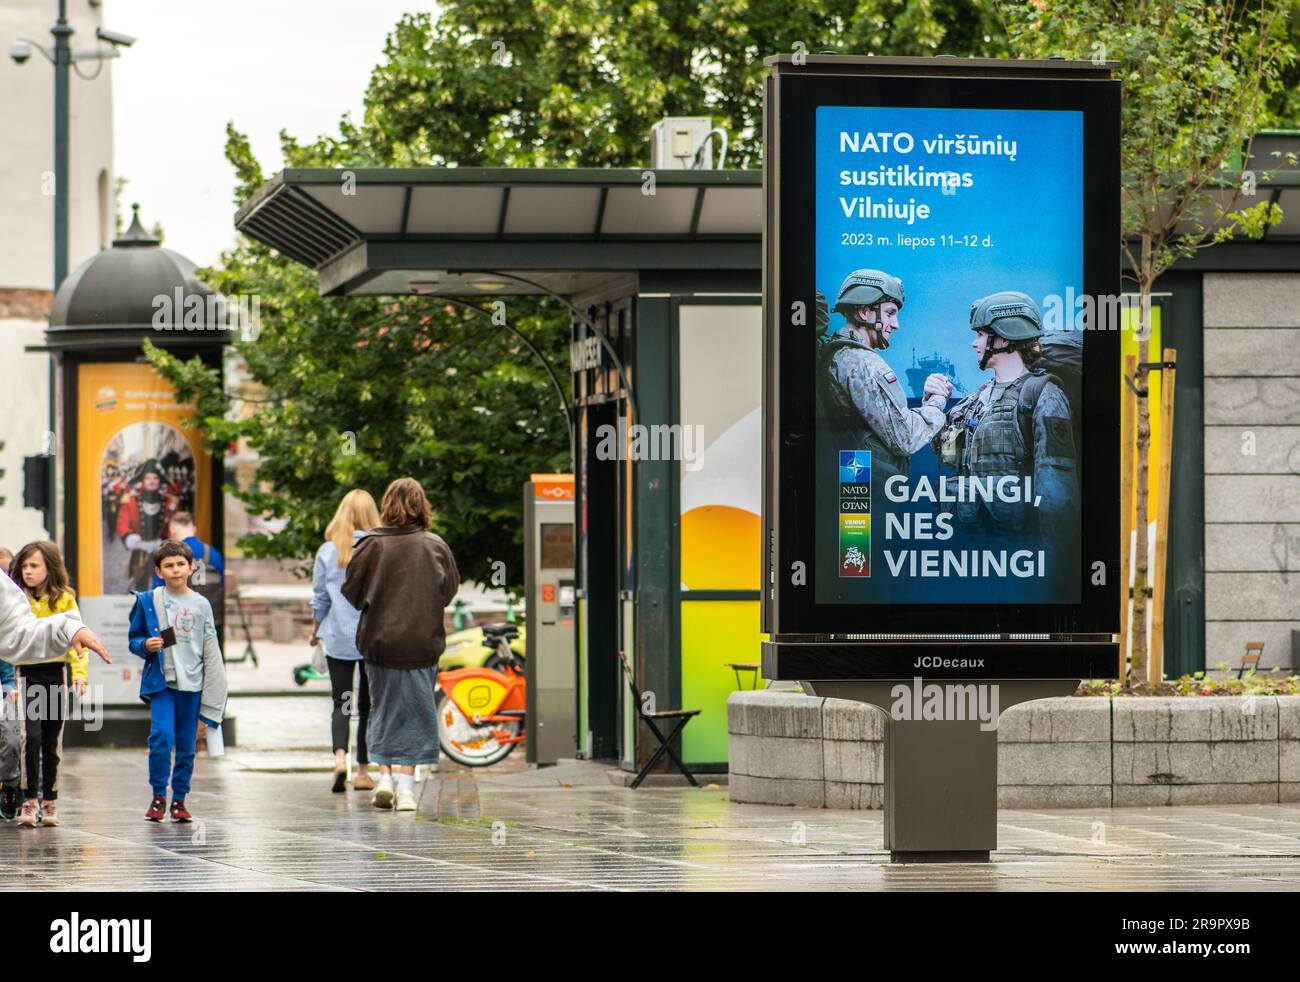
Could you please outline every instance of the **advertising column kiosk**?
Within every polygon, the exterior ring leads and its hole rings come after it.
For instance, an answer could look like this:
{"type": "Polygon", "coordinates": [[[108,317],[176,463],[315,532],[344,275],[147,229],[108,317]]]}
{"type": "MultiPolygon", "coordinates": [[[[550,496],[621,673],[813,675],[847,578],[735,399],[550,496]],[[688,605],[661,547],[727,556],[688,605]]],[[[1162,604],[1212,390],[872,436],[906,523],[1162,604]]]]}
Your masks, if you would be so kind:
{"type": "Polygon", "coordinates": [[[1106,317],[1120,302],[1119,86],[1107,64],[796,55],[771,58],[765,83],[764,368],[765,444],[764,677],[802,682],[806,692],[865,701],[886,711],[885,844],[896,861],[982,860],[996,847],[997,715],[1013,703],[1073,692],[1081,679],[1118,675],[1119,563],[1119,319],[1106,317]]]}

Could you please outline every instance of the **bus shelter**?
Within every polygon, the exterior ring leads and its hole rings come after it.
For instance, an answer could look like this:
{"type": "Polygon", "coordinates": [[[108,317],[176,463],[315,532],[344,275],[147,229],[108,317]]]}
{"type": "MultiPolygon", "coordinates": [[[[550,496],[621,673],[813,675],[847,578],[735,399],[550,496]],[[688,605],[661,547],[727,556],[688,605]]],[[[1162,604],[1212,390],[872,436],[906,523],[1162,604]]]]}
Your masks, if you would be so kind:
{"type": "Polygon", "coordinates": [[[581,754],[637,767],[655,750],[654,738],[639,728],[618,653],[628,654],[640,692],[653,694],[658,708],[699,708],[703,713],[684,730],[680,753],[693,770],[727,770],[726,698],[736,687],[758,686],[761,480],[761,173],[754,171],[421,168],[417,169],[288,169],[246,201],[236,216],[237,229],[316,271],[324,296],[425,294],[487,301],[512,295],[547,295],[571,307],[577,582],[577,745],[581,754]]]}

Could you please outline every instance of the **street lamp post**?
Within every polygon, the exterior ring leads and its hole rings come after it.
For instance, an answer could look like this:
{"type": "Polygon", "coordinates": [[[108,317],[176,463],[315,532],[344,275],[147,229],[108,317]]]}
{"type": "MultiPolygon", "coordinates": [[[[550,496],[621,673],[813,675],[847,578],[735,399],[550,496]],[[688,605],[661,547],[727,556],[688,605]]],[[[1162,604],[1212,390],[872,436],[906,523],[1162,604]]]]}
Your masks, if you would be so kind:
{"type": "Polygon", "coordinates": [[[66,21],[66,0],[60,0],[58,20],[51,29],[54,40],[54,172],[55,179],[54,224],[54,293],[58,290],[67,274],[68,252],[68,234],[69,76],[71,64],[71,49],[69,40],[74,31],[66,21]]]}
{"type": "MultiPolygon", "coordinates": [[[[118,48],[133,45],[134,37],[97,29],[96,37],[110,46],[73,53],[69,42],[74,30],[67,21],[65,0],[59,0],[57,21],[50,30],[54,40],[52,51],[29,39],[19,38],[11,45],[10,56],[20,66],[30,58],[32,48],[36,49],[54,66],[54,245],[52,293],[56,294],[68,273],[69,229],[69,96],[70,72],[75,62],[92,61],[101,61],[121,56],[118,48]]],[[[51,465],[47,492],[46,527],[52,539],[56,537],[55,520],[56,473],[51,465]]],[[[52,358],[49,367],[49,424],[52,433],[56,416],[56,371],[52,358]]]]}

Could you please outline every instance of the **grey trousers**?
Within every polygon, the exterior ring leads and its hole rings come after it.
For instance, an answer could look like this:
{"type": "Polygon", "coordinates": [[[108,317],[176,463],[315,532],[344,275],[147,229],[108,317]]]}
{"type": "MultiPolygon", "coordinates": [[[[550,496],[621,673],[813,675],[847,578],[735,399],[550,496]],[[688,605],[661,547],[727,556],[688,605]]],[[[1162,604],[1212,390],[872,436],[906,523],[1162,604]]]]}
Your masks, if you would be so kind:
{"type": "Polygon", "coordinates": [[[20,766],[19,759],[21,738],[17,707],[9,697],[9,691],[6,691],[0,707],[0,784],[13,787],[20,783],[20,766]]]}

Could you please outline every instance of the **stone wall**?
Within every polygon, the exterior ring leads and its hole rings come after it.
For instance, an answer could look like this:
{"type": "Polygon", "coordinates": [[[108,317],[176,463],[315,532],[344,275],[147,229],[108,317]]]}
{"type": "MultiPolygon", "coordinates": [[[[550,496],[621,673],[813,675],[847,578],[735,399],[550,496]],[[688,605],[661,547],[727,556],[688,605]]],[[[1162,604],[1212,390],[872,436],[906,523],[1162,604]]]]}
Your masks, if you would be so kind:
{"type": "Polygon", "coordinates": [[[1265,642],[1261,666],[1295,666],[1290,632],[1300,629],[1300,455],[1300,275],[1283,273],[1210,273],[1203,280],[1205,435],[1205,517],[1206,667],[1225,662],[1238,667],[1247,641],[1265,642]]]}
{"type": "MultiPolygon", "coordinates": [[[[1062,697],[1013,706],[1001,714],[999,730],[999,806],[1007,808],[1083,807],[1300,802],[1300,696],[1268,697],[1106,698],[1062,697]]],[[[763,691],[733,693],[728,701],[731,799],[735,801],[834,808],[880,808],[883,801],[884,713],[863,704],[796,693],[763,691]]]]}

